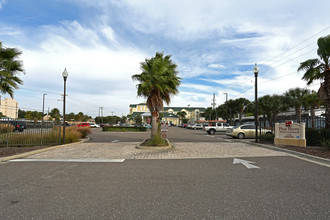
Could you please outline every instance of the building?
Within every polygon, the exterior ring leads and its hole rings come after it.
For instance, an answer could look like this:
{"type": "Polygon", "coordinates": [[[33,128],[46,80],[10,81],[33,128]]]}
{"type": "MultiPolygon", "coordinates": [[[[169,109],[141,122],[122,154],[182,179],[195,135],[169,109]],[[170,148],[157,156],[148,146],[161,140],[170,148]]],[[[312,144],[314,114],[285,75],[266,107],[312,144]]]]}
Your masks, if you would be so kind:
{"type": "MultiPolygon", "coordinates": [[[[162,120],[165,121],[169,122],[170,124],[177,125],[180,123],[180,119],[177,115],[178,112],[186,112],[186,114],[185,118],[190,120],[189,121],[189,122],[194,123],[199,120],[203,120],[204,119],[200,115],[205,112],[206,108],[202,107],[164,107],[164,110],[160,113],[162,113],[162,120]]],[[[130,111],[129,111],[132,118],[137,117],[135,116],[140,115],[142,118],[143,123],[150,123],[151,114],[148,108],[147,107],[146,103],[141,103],[139,104],[132,104],[128,107],[130,107],[130,111]]]]}
{"type": "Polygon", "coordinates": [[[0,112],[5,116],[11,118],[18,118],[18,104],[15,99],[6,98],[5,100],[1,100],[0,98],[0,112]]]}

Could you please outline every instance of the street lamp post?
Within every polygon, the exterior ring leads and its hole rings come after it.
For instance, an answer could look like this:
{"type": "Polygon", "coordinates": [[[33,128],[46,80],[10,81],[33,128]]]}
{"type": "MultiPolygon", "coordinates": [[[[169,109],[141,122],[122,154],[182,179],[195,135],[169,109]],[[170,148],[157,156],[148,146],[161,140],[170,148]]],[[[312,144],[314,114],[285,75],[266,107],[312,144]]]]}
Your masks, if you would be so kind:
{"type": "Polygon", "coordinates": [[[68,71],[67,73],[66,67],[62,74],[64,81],[64,89],[63,104],[63,144],[65,144],[65,126],[66,128],[65,120],[65,116],[66,100],[66,82],[68,75],[68,71]]]}
{"type": "Polygon", "coordinates": [[[222,93],[226,95],[226,119],[228,123],[228,103],[227,105],[228,97],[228,93],[222,93]]]}
{"type": "Polygon", "coordinates": [[[255,77],[255,133],[256,137],[255,142],[258,143],[258,102],[257,97],[258,99],[257,94],[257,79],[259,71],[259,69],[256,63],[255,66],[253,70],[255,77]]]}

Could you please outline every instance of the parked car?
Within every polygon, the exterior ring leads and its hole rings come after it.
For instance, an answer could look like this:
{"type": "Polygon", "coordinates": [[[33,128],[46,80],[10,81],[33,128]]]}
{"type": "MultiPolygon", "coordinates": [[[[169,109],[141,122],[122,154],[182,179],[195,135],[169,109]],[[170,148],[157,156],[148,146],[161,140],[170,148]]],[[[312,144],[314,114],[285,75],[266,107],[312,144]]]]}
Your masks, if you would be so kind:
{"type": "Polygon", "coordinates": [[[77,127],[91,127],[89,123],[81,123],[77,125],[79,126],[77,127]]]}
{"type": "Polygon", "coordinates": [[[90,127],[93,128],[99,128],[100,126],[100,125],[93,123],[89,123],[90,127]]]}
{"type": "Polygon", "coordinates": [[[203,129],[209,134],[213,135],[214,134],[217,132],[221,133],[221,132],[225,133],[226,132],[228,128],[232,128],[232,126],[231,126],[227,123],[222,122],[219,122],[205,126],[204,127],[203,129]]]}
{"type": "Polygon", "coordinates": [[[188,128],[196,130],[199,129],[203,129],[203,125],[201,124],[193,124],[195,125],[190,125],[192,126],[188,128]]]}
{"type": "Polygon", "coordinates": [[[21,132],[25,131],[23,130],[26,129],[26,122],[17,120],[10,120],[9,123],[10,124],[14,126],[15,127],[13,131],[17,131],[21,132]]]}
{"type": "MultiPolygon", "coordinates": [[[[243,125],[239,125],[232,128],[228,128],[226,132],[226,135],[235,138],[243,139],[246,138],[255,138],[255,125],[247,124],[243,125]]],[[[261,129],[261,133],[259,129],[258,128],[258,133],[259,135],[272,134],[272,131],[267,129],[261,129]]]]}

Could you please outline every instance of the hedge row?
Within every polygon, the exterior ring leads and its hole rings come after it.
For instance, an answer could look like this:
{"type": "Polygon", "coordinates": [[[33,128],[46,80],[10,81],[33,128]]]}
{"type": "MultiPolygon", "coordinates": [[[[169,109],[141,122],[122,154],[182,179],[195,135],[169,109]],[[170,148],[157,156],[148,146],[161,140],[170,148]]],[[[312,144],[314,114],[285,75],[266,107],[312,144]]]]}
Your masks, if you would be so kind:
{"type": "Polygon", "coordinates": [[[101,130],[106,131],[111,131],[126,132],[131,131],[142,132],[147,130],[146,127],[114,127],[106,126],[101,128],[103,129],[101,130]]]}

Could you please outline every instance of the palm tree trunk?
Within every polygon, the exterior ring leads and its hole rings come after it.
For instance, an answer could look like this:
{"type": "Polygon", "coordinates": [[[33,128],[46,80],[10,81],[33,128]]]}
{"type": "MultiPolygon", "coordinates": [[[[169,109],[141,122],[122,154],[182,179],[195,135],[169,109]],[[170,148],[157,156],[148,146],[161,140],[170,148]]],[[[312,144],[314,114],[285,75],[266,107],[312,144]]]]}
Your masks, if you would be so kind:
{"type": "Polygon", "coordinates": [[[325,114],[326,126],[327,129],[330,129],[330,69],[327,69],[325,72],[325,81],[324,81],[326,93],[327,94],[326,105],[326,110],[325,114]]]}
{"type": "Polygon", "coordinates": [[[158,116],[157,112],[152,112],[152,127],[151,134],[151,138],[157,134],[157,128],[158,130],[157,121],[157,114],[158,116]]]}

